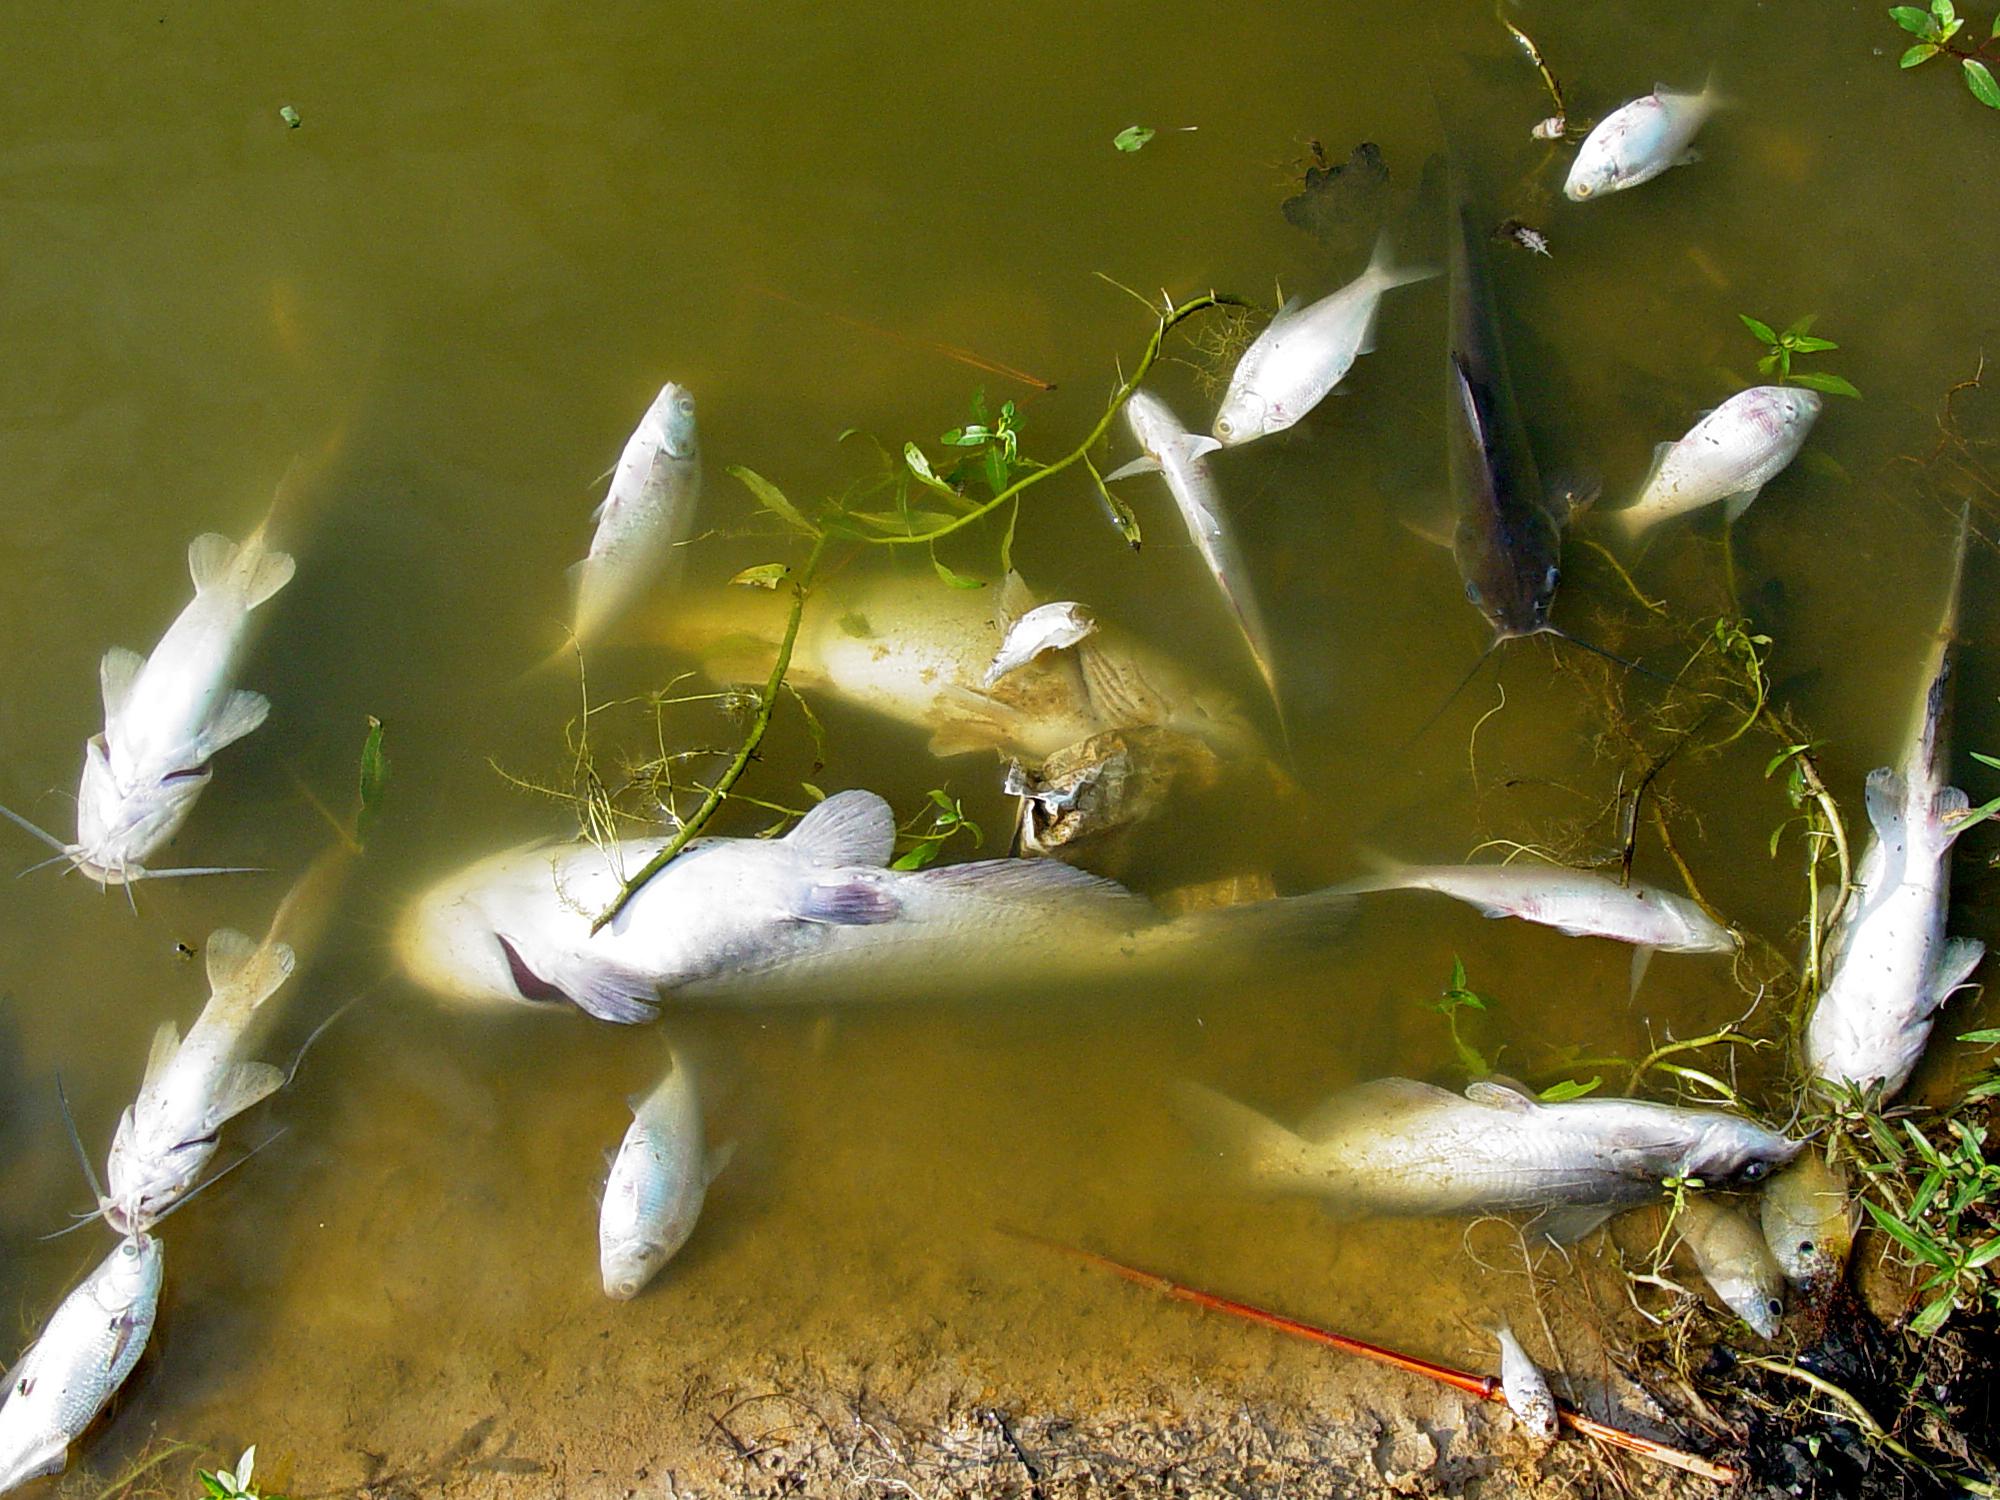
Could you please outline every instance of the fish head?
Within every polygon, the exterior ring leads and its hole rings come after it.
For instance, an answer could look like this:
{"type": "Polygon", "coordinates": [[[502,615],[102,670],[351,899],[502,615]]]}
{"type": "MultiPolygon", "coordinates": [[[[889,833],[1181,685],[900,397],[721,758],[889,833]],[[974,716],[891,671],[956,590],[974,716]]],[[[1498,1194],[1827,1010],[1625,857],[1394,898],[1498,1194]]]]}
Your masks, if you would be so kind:
{"type": "Polygon", "coordinates": [[[1791,1161],[1803,1150],[1803,1143],[1792,1140],[1746,1118],[1721,1111],[1699,1111],[1702,1116],[1682,1165],[1682,1176],[1698,1179],[1709,1189],[1754,1188],[1791,1161]]]}
{"type": "Polygon", "coordinates": [[[496,861],[485,861],[446,879],[422,894],[405,911],[396,929],[394,947],[407,975],[441,998],[475,1006],[504,1006],[558,1002],[567,998],[536,979],[521,956],[519,941],[507,938],[498,930],[489,897],[493,892],[496,861]]]}
{"type": "Polygon", "coordinates": [[[1561,577],[1559,565],[1549,553],[1533,548],[1518,551],[1494,547],[1458,550],[1466,597],[1492,627],[1495,643],[1541,633],[1549,627],[1549,616],[1561,577]]]}
{"type": "Polygon", "coordinates": [[[1776,439],[1815,422],[1824,402],[1818,392],[1794,386],[1762,386],[1745,393],[1742,398],[1744,416],[1770,437],[1776,439]]]}
{"type": "Polygon", "coordinates": [[[663,386],[647,414],[646,421],[654,436],[669,456],[677,460],[688,460],[696,457],[698,446],[694,396],[684,387],[670,381],[663,386]]]}
{"type": "Polygon", "coordinates": [[[134,1230],[127,1233],[103,1264],[96,1293],[100,1305],[110,1312],[121,1312],[150,1295],[159,1285],[163,1259],[161,1241],[142,1230],[134,1230]]]}
{"type": "Polygon", "coordinates": [[[604,1294],[615,1300],[625,1301],[634,1299],[657,1273],[669,1257],[668,1247],[660,1241],[642,1236],[635,1236],[600,1243],[600,1267],[604,1294]]]}
{"type": "Polygon", "coordinates": [[[1265,399],[1252,390],[1231,388],[1217,414],[1212,429],[1214,437],[1226,447],[1249,442],[1271,431],[1269,406],[1265,399]]]}
{"type": "Polygon", "coordinates": [[[99,735],[90,742],[78,796],[78,838],[70,853],[72,864],[89,878],[103,885],[121,884],[143,877],[143,861],[174,836],[211,780],[213,771],[206,765],[169,774],[128,789],[121,788],[111,770],[99,735]]]}
{"type": "Polygon", "coordinates": [[[132,1148],[122,1130],[107,1161],[106,1192],[100,1206],[104,1218],[115,1230],[130,1235],[141,1234],[160,1220],[188,1195],[216,1149],[218,1136],[214,1133],[156,1152],[132,1148]]]}

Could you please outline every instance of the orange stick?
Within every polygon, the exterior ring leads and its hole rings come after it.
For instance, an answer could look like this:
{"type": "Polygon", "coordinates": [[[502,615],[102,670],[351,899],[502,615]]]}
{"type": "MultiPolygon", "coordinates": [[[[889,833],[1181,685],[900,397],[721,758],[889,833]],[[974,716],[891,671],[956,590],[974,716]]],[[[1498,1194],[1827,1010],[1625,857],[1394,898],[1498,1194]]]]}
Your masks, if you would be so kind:
{"type": "MultiPolygon", "coordinates": [[[[1247,1304],[1194,1288],[1096,1253],[1022,1231],[1007,1229],[1009,1235],[1081,1260],[1177,1300],[1181,1300],[1438,1381],[1483,1401],[1504,1401],[1504,1393],[1497,1377],[1478,1376],[1375,1345],[1247,1304]]],[[[1581,1435],[1725,1485],[1734,1483],[1739,1476],[1734,1469],[1599,1422],[1563,1403],[1557,1403],[1561,1422],[1581,1435]]]]}
{"type": "Polygon", "coordinates": [[[1002,376],[1043,392],[1054,390],[1055,385],[1026,372],[985,358],[967,349],[902,333],[835,310],[819,308],[781,291],[753,284],[750,289],[770,298],[823,316],[831,320],[898,343],[936,353],[979,370],[1002,376]]]}

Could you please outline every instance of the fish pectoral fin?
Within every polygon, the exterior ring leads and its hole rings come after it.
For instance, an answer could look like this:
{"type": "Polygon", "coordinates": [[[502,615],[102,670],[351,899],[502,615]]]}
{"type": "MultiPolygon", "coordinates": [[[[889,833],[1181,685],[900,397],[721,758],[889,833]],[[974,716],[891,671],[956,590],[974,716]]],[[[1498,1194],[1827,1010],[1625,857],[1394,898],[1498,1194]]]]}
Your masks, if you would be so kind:
{"type": "Polygon", "coordinates": [[[1456,519],[1449,509],[1439,509],[1421,513],[1405,513],[1398,516],[1400,524],[1409,532],[1425,542],[1449,550],[1453,547],[1456,519]]]}
{"type": "Polygon", "coordinates": [[[1722,504],[1725,521],[1731,524],[1740,519],[1761,492],[1761,486],[1757,486],[1723,497],[1722,504]]]}
{"type": "Polygon", "coordinates": [[[177,1054],[180,1040],[176,1024],[171,1019],[162,1021],[154,1033],[143,1077],[142,1092],[153,1088],[177,1054]]]}
{"type": "Polygon", "coordinates": [[[1967,827],[1972,826],[1968,817],[1971,810],[1969,795],[1957,787],[1944,787],[1936,794],[1932,803],[1932,817],[1944,834],[1948,843],[1967,827]]]}
{"type": "Polygon", "coordinates": [[[255,1106],[284,1084],[285,1070],[268,1063],[246,1062],[232,1066],[223,1073],[216,1086],[209,1109],[203,1115],[204,1135],[211,1133],[229,1120],[255,1106]]]}
{"type": "Polygon", "coordinates": [[[1228,1175],[1251,1185],[1279,1186],[1305,1178],[1306,1141],[1300,1136],[1258,1111],[1203,1085],[1182,1082],[1173,1088],[1172,1111],[1204,1151],[1216,1158],[1228,1175]]]}
{"type": "Polygon", "coordinates": [[[63,1472],[66,1467],[68,1442],[66,1438],[60,1436],[49,1439],[46,1443],[22,1456],[8,1471],[10,1479],[17,1482],[25,1482],[31,1479],[63,1472]]]}
{"type": "Polygon", "coordinates": [[[894,814],[886,800],[871,791],[853,789],[835,794],[814,806],[785,839],[813,863],[823,867],[886,866],[893,852],[896,830],[894,814]]]}
{"type": "Polygon", "coordinates": [[[1870,772],[1865,780],[1865,804],[1870,822],[1877,836],[1887,843],[1900,841],[1903,834],[1904,811],[1907,800],[1907,783],[1893,768],[1883,767],[1870,772]]]}
{"type": "Polygon", "coordinates": [[[251,690],[239,689],[231,692],[216,713],[194,740],[196,762],[206,762],[222,749],[249,734],[262,725],[271,710],[269,700],[262,694],[251,690]]]}
{"type": "Polygon", "coordinates": [[[1531,1221],[1531,1227],[1552,1244],[1559,1245],[1575,1244],[1603,1225],[1620,1210],[1617,1205],[1580,1204],[1558,1206],[1544,1210],[1531,1221]]]}
{"type": "Polygon", "coordinates": [[[1154,474],[1162,472],[1162,467],[1158,459],[1149,454],[1143,454],[1103,475],[1102,479],[1107,483],[1142,475],[1154,474]]]}
{"type": "Polygon", "coordinates": [[[1494,1080],[1481,1080],[1468,1084],[1464,1096],[1470,1101],[1483,1106],[1513,1113],[1530,1113],[1539,1107],[1537,1101],[1516,1086],[1510,1086],[1494,1080]]]}
{"type": "Polygon", "coordinates": [[[1981,940],[1962,938],[1947,938],[1934,965],[1927,997],[1927,1013],[1937,1010],[1957,991],[1968,986],[1973,972],[1984,957],[1985,945],[1981,940]]]}
{"type": "Polygon", "coordinates": [[[1631,963],[1628,996],[1628,1005],[1635,1004],[1638,992],[1656,949],[1651,946],[1635,946],[1631,963]]]}
{"type": "Polygon", "coordinates": [[[806,887],[795,907],[795,915],[805,921],[834,926],[859,926],[878,925],[893,921],[901,915],[901,902],[877,879],[867,878],[867,874],[857,874],[847,878],[818,881],[806,887]]]}
{"type": "Polygon", "coordinates": [[[646,976],[610,963],[591,961],[588,966],[566,971],[546,981],[587,1015],[606,1022],[629,1025],[649,1023],[658,1017],[658,986],[646,976]]]}
{"type": "Polygon", "coordinates": [[[1697,163],[1703,160],[1702,154],[1698,148],[1690,146],[1676,159],[1675,166],[1682,166],[1697,163]]]}
{"type": "Polygon", "coordinates": [[[146,664],[146,657],[128,648],[114,646],[107,650],[100,664],[100,680],[102,701],[107,725],[120,713],[129,697],[134,682],[146,664]]]}
{"type": "Polygon", "coordinates": [[[738,1141],[731,1139],[712,1149],[706,1158],[704,1186],[712,1184],[721,1173],[731,1162],[738,1148],[738,1141]]]}
{"type": "Polygon", "coordinates": [[[1183,450],[1186,457],[1191,461],[1197,460],[1222,449],[1224,445],[1218,439],[1205,434],[1187,433],[1183,439],[1183,450]]]}

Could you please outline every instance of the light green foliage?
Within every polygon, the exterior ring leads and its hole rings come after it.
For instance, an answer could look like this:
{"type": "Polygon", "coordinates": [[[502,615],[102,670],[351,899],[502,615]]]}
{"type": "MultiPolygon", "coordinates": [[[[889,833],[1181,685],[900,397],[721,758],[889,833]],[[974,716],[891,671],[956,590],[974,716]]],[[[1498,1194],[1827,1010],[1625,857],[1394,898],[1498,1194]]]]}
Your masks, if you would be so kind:
{"type": "Polygon", "coordinates": [[[358,806],[354,823],[354,837],[357,844],[364,844],[367,831],[377,815],[390,775],[390,763],[384,751],[384,723],[372,715],[367,718],[368,727],[360,758],[358,778],[358,806]]]}
{"type": "Polygon", "coordinates": [[[1126,153],[1138,152],[1157,134],[1153,128],[1137,125],[1131,125],[1120,131],[1113,139],[1113,144],[1116,150],[1126,153]]]}
{"type": "Polygon", "coordinates": [[[296,108],[288,104],[280,108],[279,115],[282,121],[291,129],[298,129],[302,123],[302,118],[296,108]]]}
{"type": "Polygon", "coordinates": [[[1958,58],[1964,83],[1974,98],[1987,107],[2000,110],[2000,87],[1988,66],[2000,37],[2000,15],[1996,15],[1985,40],[1974,45],[1959,39],[1966,20],[1957,14],[1952,0],[1932,0],[1928,9],[1907,4],[1890,8],[1888,14],[1897,25],[1918,39],[1902,53],[1898,65],[1905,70],[1919,66],[1942,54],[1958,58]]]}
{"type": "Polygon", "coordinates": [[[1833,341],[1811,335],[1809,331],[1816,315],[1802,316],[1781,333],[1761,320],[1739,313],[1739,318],[1747,330],[1766,347],[1767,353],[1757,361],[1757,369],[1766,376],[1775,375],[1779,384],[1791,384],[1820,392],[1859,398],[1861,393],[1844,378],[1818,371],[1793,372],[1794,356],[1838,350],[1840,346],[1833,341]]]}
{"type": "Polygon", "coordinates": [[[989,416],[984,390],[976,390],[971,400],[972,420],[943,434],[940,440],[945,446],[963,450],[957,463],[943,475],[944,482],[962,492],[971,479],[978,478],[984,483],[990,496],[1003,492],[1017,475],[1039,466],[1019,456],[1019,418],[1014,401],[1004,402],[996,416],[989,416]]]}
{"type": "Polygon", "coordinates": [[[943,789],[933,789],[928,794],[928,805],[903,831],[904,837],[914,840],[909,847],[892,862],[891,868],[906,871],[922,869],[934,862],[946,844],[959,835],[968,836],[974,849],[984,846],[983,830],[965,814],[961,801],[943,789]],[[927,815],[930,825],[921,832],[915,831],[927,815]]]}
{"type": "Polygon", "coordinates": [[[1445,1016],[1452,1044],[1460,1065],[1469,1078],[1480,1078],[1494,1071],[1486,1056],[1462,1036],[1458,1022],[1461,1011],[1488,1012],[1493,1002],[1469,988],[1466,971],[1461,958],[1455,954],[1451,979],[1437,999],[1427,1002],[1429,1008],[1445,1016]]]}
{"type": "Polygon", "coordinates": [[[1601,1075],[1595,1075],[1587,1081],[1572,1079],[1563,1079],[1540,1090],[1537,1097],[1545,1102],[1558,1103],[1583,1098],[1597,1091],[1603,1082],[1601,1075]]]}
{"type": "Polygon", "coordinates": [[[281,1496],[263,1490],[255,1486],[252,1481],[256,1449],[253,1445],[244,1451],[233,1470],[223,1469],[215,1471],[197,1470],[197,1478],[203,1488],[203,1500],[284,1500],[281,1496]]]}

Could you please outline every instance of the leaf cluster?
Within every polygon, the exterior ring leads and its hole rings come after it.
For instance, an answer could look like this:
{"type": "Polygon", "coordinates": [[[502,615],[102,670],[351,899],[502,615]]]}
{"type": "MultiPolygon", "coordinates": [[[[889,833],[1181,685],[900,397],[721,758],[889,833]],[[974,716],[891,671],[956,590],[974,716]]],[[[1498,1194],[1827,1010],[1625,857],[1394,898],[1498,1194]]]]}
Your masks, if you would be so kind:
{"type": "Polygon", "coordinates": [[[261,1490],[252,1483],[256,1449],[253,1444],[243,1452],[233,1469],[197,1470],[196,1476],[203,1489],[203,1500],[283,1500],[283,1497],[261,1490]]]}
{"type": "Polygon", "coordinates": [[[1890,8],[1888,13],[1898,26],[1919,39],[1902,54],[1898,65],[1905,70],[1919,66],[1942,53],[1958,57],[1966,87],[1976,100],[1990,108],[2000,110],[2000,83],[1996,81],[1987,63],[1978,55],[2000,39],[2000,15],[1995,16],[1986,41],[1974,51],[1955,41],[1966,22],[1956,13],[1953,0],[1932,0],[1928,8],[1905,4],[1890,8]]]}
{"type": "Polygon", "coordinates": [[[1861,393],[1842,377],[1818,371],[1793,372],[1794,356],[1838,350],[1836,342],[1809,334],[1816,315],[1802,316],[1782,332],[1777,332],[1768,323],[1739,312],[1739,319],[1747,330],[1766,347],[1767,353],[1757,361],[1758,371],[1768,376],[1775,375],[1779,384],[1789,384],[1824,393],[1859,398],[1861,393]]]}
{"type": "Polygon", "coordinates": [[[905,871],[921,870],[934,862],[947,843],[961,835],[968,836],[974,849],[983,847],[984,837],[981,826],[967,816],[960,800],[944,790],[934,788],[927,795],[929,804],[912,823],[920,823],[927,813],[930,826],[919,833],[907,828],[904,836],[914,839],[910,847],[894,859],[890,868],[905,871]]]}

